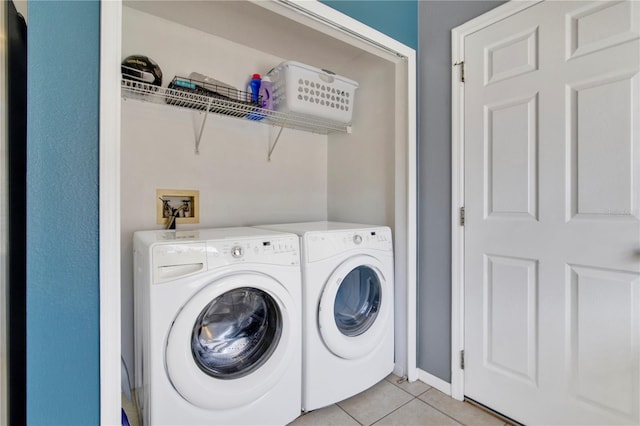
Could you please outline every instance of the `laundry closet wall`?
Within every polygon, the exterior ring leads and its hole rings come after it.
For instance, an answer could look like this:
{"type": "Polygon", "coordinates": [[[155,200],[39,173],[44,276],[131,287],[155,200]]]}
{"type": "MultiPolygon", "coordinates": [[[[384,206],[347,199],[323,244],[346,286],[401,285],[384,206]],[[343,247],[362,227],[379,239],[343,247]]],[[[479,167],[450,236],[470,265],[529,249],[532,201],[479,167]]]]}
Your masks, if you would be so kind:
{"type": "MultiPolygon", "coordinates": [[[[207,118],[200,142],[199,153],[195,154],[195,143],[204,115],[188,110],[126,99],[122,101],[121,138],[121,270],[122,354],[133,375],[133,233],[137,230],[162,229],[156,222],[156,188],[199,190],[199,224],[177,224],[178,230],[322,220],[327,220],[327,136],[284,128],[270,162],[267,157],[269,143],[278,133],[279,128],[248,120],[241,120],[211,113],[207,118]]],[[[163,71],[165,86],[174,75],[187,76],[193,70],[242,89],[253,72],[262,74],[280,63],[283,59],[129,7],[124,7],[122,13],[122,56],[143,52],[158,62],[163,71]]],[[[237,12],[233,7],[230,13],[220,4],[216,11],[219,15],[237,12]]],[[[320,57],[325,49],[319,48],[313,51],[320,57]]]]}
{"type": "MultiPolygon", "coordinates": [[[[28,168],[27,299],[28,373],[27,416],[30,424],[98,424],[100,412],[99,342],[98,161],[98,134],[100,3],[96,1],[72,2],[52,2],[30,1],[29,6],[29,57],[28,168]]],[[[406,13],[405,8],[417,10],[417,1],[396,2],[359,1],[350,3],[348,14],[411,46],[416,47],[416,14],[406,13]],[[397,15],[398,19],[389,19],[381,26],[379,16],[397,15]]]]}
{"type": "Polygon", "coordinates": [[[418,342],[417,367],[448,384],[451,380],[451,64],[451,29],[503,3],[503,1],[427,1],[419,2],[419,25],[418,80],[419,84],[418,109],[418,231],[418,342]]]}

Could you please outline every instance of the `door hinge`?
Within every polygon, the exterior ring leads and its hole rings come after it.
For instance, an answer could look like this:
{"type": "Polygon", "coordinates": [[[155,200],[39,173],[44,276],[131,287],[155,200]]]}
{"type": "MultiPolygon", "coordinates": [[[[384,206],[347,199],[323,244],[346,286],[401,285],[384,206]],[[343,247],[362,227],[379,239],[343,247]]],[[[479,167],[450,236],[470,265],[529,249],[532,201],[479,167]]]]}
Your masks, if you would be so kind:
{"type": "Polygon", "coordinates": [[[460,369],[464,370],[465,366],[464,353],[466,351],[462,350],[460,352],[460,369]]]}
{"type": "Polygon", "coordinates": [[[465,72],[464,61],[459,61],[454,64],[454,66],[460,66],[460,80],[463,84],[465,81],[465,72]]]}
{"type": "Polygon", "coordinates": [[[465,225],[465,207],[460,207],[459,216],[460,227],[465,225]]]}

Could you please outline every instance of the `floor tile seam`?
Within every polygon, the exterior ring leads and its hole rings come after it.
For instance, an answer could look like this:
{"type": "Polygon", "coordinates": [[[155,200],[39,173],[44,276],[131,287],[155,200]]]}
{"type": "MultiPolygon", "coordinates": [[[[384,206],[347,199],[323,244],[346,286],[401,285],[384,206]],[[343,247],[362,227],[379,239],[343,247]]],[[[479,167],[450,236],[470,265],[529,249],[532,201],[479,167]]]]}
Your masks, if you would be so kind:
{"type": "Polygon", "coordinates": [[[408,394],[413,398],[417,398],[420,394],[421,395],[428,390],[432,388],[431,387],[418,395],[415,395],[399,386],[398,384],[393,382],[386,379],[384,379],[388,382],[392,384],[397,388],[408,394]]]}
{"type": "Polygon", "coordinates": [[[434,389],[436,388],[428,387],[429,388],[425,390],[419,394],[414,397],[419,398],[421,397],[419,396],[421,396],[433,389],[434,389]]]}
{"type": "Polygon", "coordinates": [[[411,399],[389,412],[383,416],[376,420],[369,424],[372,426],[379,422],[390,415],[399,410],[410,403],[418,397],[412,397],[412,399],[411,399]]]}
{"type": "Polygon", "coordinates": [[[469,426],[461,420],[456,418],[442,410],[428,402],[418,398],[420,401],[428,405],[444,415],[450,418],[456,422],[464,426],[469,426]]]}
{"type": "Polygon", "coordinates": [[[335,405],[341,410],[345,413],[351,418],[359,424],[359,425],[364,426],[364,424],[358,420],[353,416],[345,409],[342,407],[337,403],[335,405]]]}
{"type": "MultiPolygon", "coordinates": [[[[468,404],[472,409],[476,410],[481,413],[488,415],[504,423],[502,426],[515,426],[511,424],[503,418],[493,413],[475,405],[468,403],[466,400],[461,402],[468,404]]],[[[458,419],[448,414],[437,407],[428,402],[421,399],[421,401],[427,404],[461,424],[465,426],[470,426],[458,419]]],[[[522,426],[524,425],[519,425],[522,426]]]]}
{"type": "Polygon", "coordinates": [[[397,388],[405,392],[407,392],[399,386],[396,382],[396,380],[391,381],[386,378],[384,380],[393,385],[397,388]]]}

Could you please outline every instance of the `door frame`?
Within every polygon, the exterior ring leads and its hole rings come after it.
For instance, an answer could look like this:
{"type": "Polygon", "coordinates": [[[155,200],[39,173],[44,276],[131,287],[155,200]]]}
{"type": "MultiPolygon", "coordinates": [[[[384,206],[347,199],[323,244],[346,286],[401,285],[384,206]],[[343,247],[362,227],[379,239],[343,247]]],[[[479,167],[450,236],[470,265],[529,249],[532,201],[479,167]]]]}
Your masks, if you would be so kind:
{"type": "Polygon", "coordinates": [[[516,1],[512,0],[459,26],[452,29],[452,71],[451,75],[452,87],[451,99],[452,113],[452,141],[451,230],[451,272],[452,298],[451,321],[451,396],[460,401],[464,400],[464,371],[461,367],[462,353],[465,347],[464,342],[464,290],[465,286],[464,273],[465,260],[464,255],[465,238],[464,227],[461,223],[461,210],[465,205],[464,178],[465,167],[464,160],[464,125],[465,121],[464,112],[465,105],[464,98],[464,85],[462,81],[464,66],[465,38],[474,33],[535,5],[545,0],[536,0],[516,1]]]}
{"type": "MultiPolygon", "coordinates": [[[[121,401],[120,364],[117,359],[121,357],[120,222],[120,125],[121,117],[120,72],[122,33],[122,0],[101,1],[100,60],[99,175],[100,194],[99,198],[100,278],[100,424],[119,424],[121,420],[121,401]]],[[[248,0],[268,9],[292,16],[298,16],[310,27],[327,32],[343,40],[349,40],[363,49],[374,52],[383,52],[396,58],[396,66],[407,73],[396,79],[396,88],[407,89],[407,105],[398,106],[399,110],[406,111],[407,119],[402,125],[406,138],[395,146],[395,247],[396,253],[402,260],[394,270],[396,283],[405,283],[398,293],[405,308],[406,340],[398,349],[395,373],[407,376],[410,381],[417,380],[416,355],[416,329],[417,307],[416,303],[417,221],[416,217],[417,177],[416,153],[417,67],[415,50],[372,28],[317,1],[299,0],[274,0],[270,2],[259,0],[248,0]]]]}
{"type": "Polygon", "coordinates": [[[100,57],[99,144],[99,297],[100,343],[100,425],[115,425],[121,423],[121,363],[117,361],[121,358],[121,282],[120,217],[120,130],[121,114],[120,73],[117,64],[121,63],[121,51],[122,1],[100,1],[100,57]]]}

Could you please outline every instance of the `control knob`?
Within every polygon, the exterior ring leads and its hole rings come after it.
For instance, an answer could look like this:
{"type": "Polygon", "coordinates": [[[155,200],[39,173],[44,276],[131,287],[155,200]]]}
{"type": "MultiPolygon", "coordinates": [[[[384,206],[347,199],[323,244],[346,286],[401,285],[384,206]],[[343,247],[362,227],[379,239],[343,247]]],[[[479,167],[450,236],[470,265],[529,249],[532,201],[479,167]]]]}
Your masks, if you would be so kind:
{"type": "Polygon", "coordinates": [[[353,242],[358,245],[362,243],[362,236],[358,234],[355,234],[353,238],[353,242]]]}
{"type": "Polygon", "coordinates": [[[243,256],[243,248],[240,246],[235,246],[231,249],[231,253],[232,257],[237,258],[239,258],[243,256]]]}

